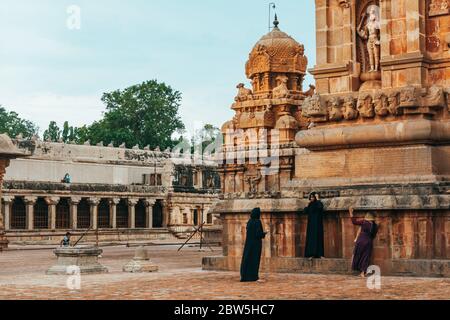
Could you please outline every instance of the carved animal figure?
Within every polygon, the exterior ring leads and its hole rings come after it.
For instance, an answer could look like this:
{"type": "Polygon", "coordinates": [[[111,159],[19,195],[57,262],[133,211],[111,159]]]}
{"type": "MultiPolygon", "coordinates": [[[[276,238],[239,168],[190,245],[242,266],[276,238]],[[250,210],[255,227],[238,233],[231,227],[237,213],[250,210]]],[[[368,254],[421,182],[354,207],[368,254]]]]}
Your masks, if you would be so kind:
{"type": "Polygon", "coordinates": [[[245,88],[245,84],[241,83],[237,85],[238,93],[238,94],[235,99],[236,102],[239,102],[246,101],[252,98],[253,94],[252,90],[245,88]]]}
{"type": "Polygon", "coordinates": [[[308,91],[304,92],[303,91],[303,95],[310,97],[314,95],[315,93],[315,89],[317,88],[313,85],[309,85],[310,89],[308,91]]]}
{"type": "Polygon", "coordinates": [[[279,81],[279,85],[275,88],[273,90],[273,97],[276,99],[284,98],[288,98],[290,94],[289,95],[290,92],[287,86],[288,81],[288,77],[284,76],[281,76],[277,77],[277,79],[279,81]]]}

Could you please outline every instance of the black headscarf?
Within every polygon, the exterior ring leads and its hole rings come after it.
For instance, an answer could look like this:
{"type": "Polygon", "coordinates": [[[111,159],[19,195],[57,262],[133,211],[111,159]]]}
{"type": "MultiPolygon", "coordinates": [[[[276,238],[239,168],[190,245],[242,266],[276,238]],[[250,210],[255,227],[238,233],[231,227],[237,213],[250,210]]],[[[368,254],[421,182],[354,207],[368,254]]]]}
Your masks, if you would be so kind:
{"type": "Polygon", "coordinates": [[[317,192],[311,192],[308,198],[310,201],[312,196],[313,197],[314,196],[317,201],[317,192]]]}
{"type": "Polygon", "coordinates": [[[251,215],[251,219],[260,220],[261,215],[261,211],[260,208],[256,208],[252,210],[251,215]]]}

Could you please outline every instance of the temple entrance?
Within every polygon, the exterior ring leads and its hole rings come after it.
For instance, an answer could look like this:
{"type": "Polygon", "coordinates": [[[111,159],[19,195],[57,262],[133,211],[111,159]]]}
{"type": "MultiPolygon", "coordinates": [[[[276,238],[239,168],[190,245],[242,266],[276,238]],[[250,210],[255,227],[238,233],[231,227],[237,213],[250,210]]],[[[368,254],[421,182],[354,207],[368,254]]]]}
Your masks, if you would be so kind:
{"type": "Polygon", "coordinates": [[[163,226],[163,208],[162,201],[158,199],[153,207],[153,228],[162,228],[163,226]]]}
{"type": "Polygon", "coordinates": [[[11,229],[14,230],[22,230],[26,229],[26,206],[23,198],[21,197],[16,197],[13,202],[12,204],[11,213],[11,229]]]}
{"type": "Polygon", "coordinates": [[[70,208],[69,199],[67,198],[61,198],[59,202],[56,207],[56,228],[59,229],[69,229],[70,227],[70,208]]]}
{"type": "Polygon", "coordinates": [[[48,229],[49,227],[48,210],[48,206],[44,198],[38,198],[38,199],[34,207],[34,229],[48,229]]]}
{"type": "Polygon", "coordinates": [[[90,206],[87,200],[86,199],[82,199],[79,204],[78,206],[77,217],[77,225],[78,229],[89,229],[91,224],[90,219],[90,206]]]}
{"type": "Polygon", "coordinates": [[[121,229],[125,229],[129,227],[128,210],[128,206],[126,202],[123,198],[117,206],[117,218],[116,224],[117,222],[117,228],[121,229]]]}
{"type": "Polygon", "coordinates": [[[107,199],[102,199],[99,204],[98,209],[98,228],[101,229],[105,229],[110,228],[110,209],[109,204],[107,199]]]}
{"type": "Polygon", "coordinates": [[[137,204],[135,208],[135,227],[138,228],[146,228],[146,207],[143,201],[141,199],[137,204]]]}

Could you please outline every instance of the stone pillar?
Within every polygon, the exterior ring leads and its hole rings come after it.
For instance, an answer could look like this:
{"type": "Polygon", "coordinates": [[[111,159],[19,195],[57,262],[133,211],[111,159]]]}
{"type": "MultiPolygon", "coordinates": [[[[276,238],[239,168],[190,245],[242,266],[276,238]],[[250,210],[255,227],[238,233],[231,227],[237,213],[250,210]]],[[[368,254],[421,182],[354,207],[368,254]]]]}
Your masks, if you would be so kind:
{"type": "Polygon", "coordinates": [[[167,228],[169,225],[169,216],[170,210],[169,205],[169,201],[165,200],[163,200],[162,202],[161,200],[162,209],[162,213],[163,217],[162,218],[163,223],[162,224],[163,228],[167,228]]]}
{"type": "Polygon", "coordinates": [[[146,221],[147,225],[146,228],[148,229],[152,229],[153,227],[153,206],[155,205],[156,201],[157,200],[151,199],[146,199],[144,202],[144,203],[146,207],[146,221]]]}
{"type": "Polygon", "coordinates": [[[33,196],[28,196],[23,198],[26,205],[26,221],[27,229],[29,230],[33,230],[34,228],[34,206],[37,200],[37,197],[33,196]]]}
{"type": "Polygon", "coordinates": [[[76,230],[78,227],[77,218],[78,214],[78,204],[80,203],[81,199],[81,197],[71,197],[70,202],[70,225],[71,225],[73,230],[76,230]]]}
{"type": "Polygon", "coordinates": [[[117,227],[117,206],[120,202],[120,198],[114,198],[109,200],[110,210],[110,218],[111,228],[116,229],[117,227]]]}
{"type": "MultiPolygon", "coordinates": [[[[12,202],[14,201],[14,197],[12,196],[6,196],[5,198],[4,196],[2,200],[3,204],[3,218],[4,230],[8,231],[11,227],[11,216],[12,202]]],[[[1,229],[1,225],[0,226],[0,231],[1,229]]],[[[1,220],[1,216],[0,218],[1,220]]]]}
{"type": "Polygon", "coordinates": [[[135,207],[137,204],[139,200],[140,199],[138,199],[130,198],[132,199],[128,199],[128,205],[129,223],[129,228],[134,229],[135,229],[135,207]]]}
{"type": "Polygon", "coordinates": [[[193,217],[193,211],[192,207],[185,207],[183,211],[183,212],[187,214],[187,223],[188,225],[192,225],[194,224],[193,217]]]}
{"type": "Polygon", "coordinates": [[[56,206],[59,202],[60,198],[58,197],[46,197],[45,200],[48,206],[48,213],[49,215],[48,226],[50,230],[55,230],[56,228],[56,206]]]}
{"type": "Polygon", "coordinates": [[[425,51],[425,40],[426,36],[425,27],[426,6],[422,4],[423,0],[405,0],[406,17],[407,39],[407,53],[413,53],[417,52],[422,53],[425,51]]]}
{"type": "Polygon", "coordinates": [[[328,2],[326,1],[316,0],[316,36],[317,40],[316,53],[317,66],[318,65],[328,64],[328,52],[327,48],[328,42],[328,25],[329,27],[328,18],[328,2]]]}
{"type": "Polygon", "coordinates": [[[90,198],[89,201],[90,207],[91,225],[92,229],[96,230],[98,227],[98,206],[100,202],[100,199],[96,198],[90,198]]]}

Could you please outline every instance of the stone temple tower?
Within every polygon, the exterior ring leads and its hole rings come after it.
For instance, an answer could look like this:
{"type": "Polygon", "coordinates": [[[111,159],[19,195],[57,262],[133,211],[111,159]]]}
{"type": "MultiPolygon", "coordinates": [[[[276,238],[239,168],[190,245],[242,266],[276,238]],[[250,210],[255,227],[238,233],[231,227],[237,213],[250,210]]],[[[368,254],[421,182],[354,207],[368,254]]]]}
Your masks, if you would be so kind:
{"type": "MultiPolygon", "coordinates": [[[[267,270],[281,272],[289,271],[339,273],[349,273],[357,229],[352,224],[347,211],[353,206],[360,217],[370,212],[376,215],[379,231],[374,243],[373,264],[379,266],[383,275],[450,276],[450,32],[450,0],[316,0],[317,63],[310,71],[315,77],[316,91],[303,92],[300,86],[304,68],[289,67],[294,53],[282,56],[278,65],[286,69],[272,68],[271,55],[267,50],[270,34],[262,39],[262,47],[255,46],[247,66],[247,75],[253,80],[253,92],[241,87],[234,108],[237,112],[235,119],[224,126],[225,141],[224,154],[232,150],[243,155],[234,162],[228,161],[221,165],[224,197],[215,208],[221,214],[224,227],[224,253],[222,257],[205,258],[204,269],[238,270],[249,211],[255,207],[261,207],[263,225],[269,233],[264,241],[262,267],[267,270]],[[303,260],[307,219],[302,211],[312,190],[319,193],[326,209],[324,221],[325,243],[325,259],[303,260]],[[259,123],[259,128],[271,128],[266,145],[259,143],[255,151],[251,143],[244,144],[233,138],[228,129],[253,128],[259,123]],[[272,161],[270,167],[260,161],[251,164],[251,150],[258,155],[266,153],[272,161]],[[254,120],[268,109],[274,117],[271,123],[254,120]],[[254,68],[254,65],[268,65],[273,69],[254,68]]],[[[271,54],[283,55],[290,46],[281,46],[271,54]]]]}

